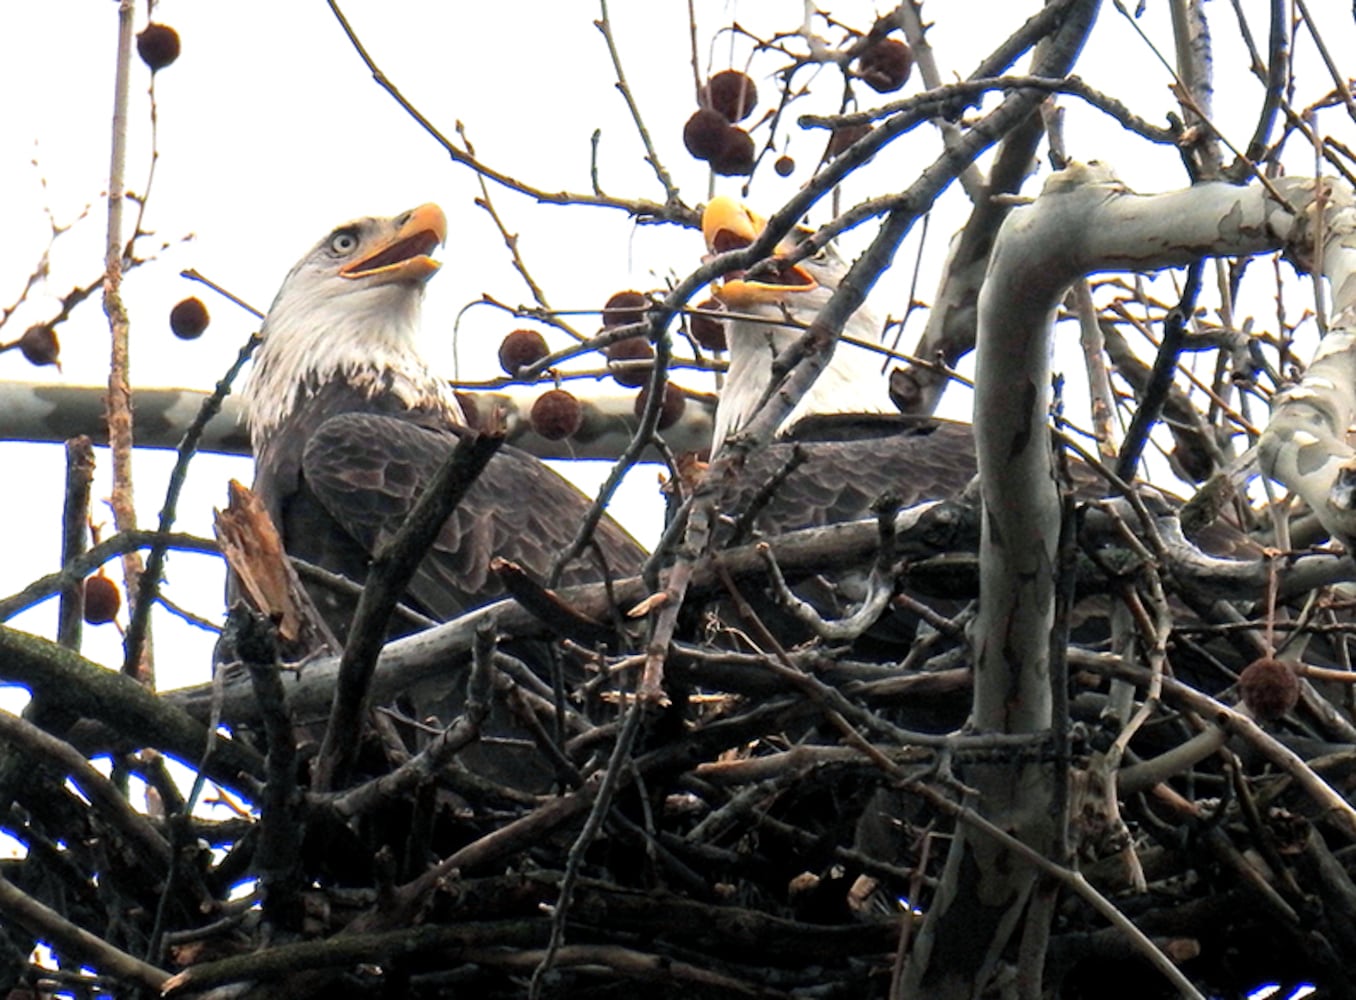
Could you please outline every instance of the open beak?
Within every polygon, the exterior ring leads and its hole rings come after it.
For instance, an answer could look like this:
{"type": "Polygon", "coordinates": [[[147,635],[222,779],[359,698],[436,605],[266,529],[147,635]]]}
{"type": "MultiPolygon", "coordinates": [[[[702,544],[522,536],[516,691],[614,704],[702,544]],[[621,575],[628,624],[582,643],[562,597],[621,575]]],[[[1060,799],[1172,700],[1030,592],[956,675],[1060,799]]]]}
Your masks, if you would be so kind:
{"type": "MultiPolygon", "coordinates": [[[[731,272],[723,276],[719,285],[713,287],[714,295],[730,309],[739,310],[766,302],[782,302],[787,294],[814,291],[819,285],[808,271],[798,265],[787,264],[775,256],[751,269],[752,276],[746,271],[731,272]]],[[[767,221],[730,197],[720,196],[710,200],[703,213],[702,221],[703,234],[710,254],[719,254],[749,246],[763,231],[767,221]]]]}
{"type": "Polygon", "coordinates": [[[375,246],[370,254],[341,268],[339,272],[341,277],[352,279],[373,279],[376,284],[404,283],[421,285],[439,270],[440,264],[428,255],[445,242],[447,234],[447,219],[441,208],[433,203],[426,203],[402,216],[396,232],[387,240],[375,246]]]}

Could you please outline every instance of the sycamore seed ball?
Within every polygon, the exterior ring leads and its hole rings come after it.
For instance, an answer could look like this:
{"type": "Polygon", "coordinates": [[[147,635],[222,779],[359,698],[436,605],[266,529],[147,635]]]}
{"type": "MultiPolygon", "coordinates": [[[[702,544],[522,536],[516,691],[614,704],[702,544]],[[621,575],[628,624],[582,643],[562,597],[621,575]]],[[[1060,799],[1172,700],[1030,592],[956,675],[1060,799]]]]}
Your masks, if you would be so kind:
{"type": "Polygon", "coordinates": [[[1271,721],[1282,717],[1296,706],[1299,695],[1299,680],[1293,667],[1288,663],[1269,657],[1264,657],[1251,662],[1239,675],[1238,686],[1244,703],[1258,721],[1271,721]]]}
{"type": "Polygon", "coordinates": [[[204,332],[210,322],[210,316],[204,303],[195,296],[180,301],[172,307],[169,320],[172,331],[176,337],[186,340],[196,339],[204,332]]]}
{"type": "Polygon", "coordinates": [[[544,337],[539,331],[531,329],[517,329],[505,336],[499,348],[498,356],[501,367],[507,375],[516,376],[521,368],[534,364],[549,354],[549,349],[544,337]]]}
{"type": "Polygon", "coordinates": [[[879,93],[890,93],[900,90],[909,77],[913,61],[912,51],[907,44],[899,40],[886,38],[875,43],[861,53],[858,58],[858,75],[866,84],[879,93]]]}
{"type": "MultiPolygon", "coordinates": [[[[699,315],[690,315],[689,320],[689,330],[694,340],[707,350],[718,351],[726,350],[728,346],[724,322],[711,316],[699,315]]],[[[705,311],[718,311],[723,308],[719,302],[714,299],[708,299],[698,304],[695,308],[705,311]]]]}
{"type": "Polygon", "coordinates": [[[726,133],[724,142],[719,153],[709,161],[714,173],[724,176],[744,176],[753,173],[756,158],[754,141],[748,133],[738,127],[730,127],[726,133]]]}
{"type": "Polygon", "coordinates": [[[18,342],[18,346],[25,359],[34,366],[59,365],[60,345],[54,328],[48,324],[38,324],[27,328],[18,342]]]}
{"type": "Polygon", "coordinates": [[[530,412],[530,423],[536,433],[549,440],[561,440],[576,433],[582,421],[582,408],[576,397],[566,390],[552,389],[542,394],[534,403],[530,412]]]}
{"type": "Polygon", "coordinates": [[[115,620],[121,604],[120,593],[116,584],[101,572],[85,579],[84,586],[84,609],[83,616],[86,623],[94,625],[110,623],[115,620]]]}
{"type": "Polygon", "coordinates": [[[180,53],[180,39],[176,30],[170,26],[152,22],[136,36],[136,43],[139,56],[152,72],[156,72],[167,67],[177,59],[180,53]]]}
{"type": "Polygon", "coordinates": [[[684,125],[683,136],[684,145],[692,156],[700,160],[706,161],[719,154],[724,144],[726,132],[731,128],[730,123],[720,113],[709,108],[702,108],[693,114],[684,125]]]}
{"type": "Polygon", "coordinates": [[[602,312],[602,319],[604,327],[620,326],[639,322],[645,318],[645,313],[650,303],[645,295],[636,290],[625,290],[613,294],[607,301],[602,312]]]}
{"type": "Polygon", "coordinates": [[[784,154],[777,159],[774,164],[774,168],[778,176],[785,177],[789,176],[794,172],[795,166],[795,160],[790,156],[784,154]]]}
{"type": "MultiPolygon", "coordinates": [[[[603,350],[609,362],[624,362],[650,360],[654,355],[653,349],[647,340],[641,337],[630,337],[609,345],[603,350]]],[[[645,384],[649,377],[649,367],[641,365],[627,365],[613,368],[612,374],[618,384],[633,388],[645,384]]]]}
{"type": "MultiPolygon", "coordinates": [[[[685,410],[686,402],[686,395],[673,384],[666,381],[656,429],[665,430],[679,420],[685,410]]],[[[634,405],[634,412],[638,419],[645,410],[649,394],[649,386],[645,385],[637,396],[634,405]]]]}
{"type": "Polygon", "coordinates": [[[830,159],[838,156],[871,131],[871,126],[866,124],[840,126],[832,130],[829,141],[827,154],[830,159]]]}
{"type": "Polygon", "coordinates": [[[701,104],[718,112],[731,123],[741,121],[754,110],[758,101],[756,87],[752,79],[744,73],[736,70],[726,70],[714,74],[702,89],[701,104]]]}

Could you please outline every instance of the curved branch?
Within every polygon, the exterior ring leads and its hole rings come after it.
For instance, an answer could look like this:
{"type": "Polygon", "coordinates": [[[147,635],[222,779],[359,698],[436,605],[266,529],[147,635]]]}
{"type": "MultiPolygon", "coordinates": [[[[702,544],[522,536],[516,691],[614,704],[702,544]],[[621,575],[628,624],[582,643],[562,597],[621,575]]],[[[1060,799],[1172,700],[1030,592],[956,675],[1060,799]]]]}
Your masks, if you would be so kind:
{"type": "Polygon", "coordinates": [[[530,186],[493,169],[452,142],[407,99],[373,60],[335,0],[327,0],[328,5],[357,53],[375,80],[449,155],[453,161],[469,167],[478,174],[508,189],[530,197],[541,203],[587,205],[621,210],[636,218],[673,222],[695,227],[700,226],[696,212],[680,204],[661,204],[644,200],[631,200],[567,191],[550,192],[530,186]]]}
{"type": "Polygon", "coordinates": [[[0,681],[19,684],[31,690],[35,698],[45,698],[58,705],[66,712],[102,723],[120,739],[137,746],[157,748],[182,761],[197,762],[210,744],[206,770],[214,780],[229,787],[240,787],[242,776],[258,777],[263,775],[263,761],[255,751],[233,740],[217,736],[183,710],[124,675],[99,666],[54,643],[5,626],[0,626],[0,681]]]}
{"type": "Polygon", "coordinates": [[[22,927],[54,945],[58,951],[76,958],[108,975],[122,979],[127,982],[140,984],[158,994],[170,981],[170,974],[112,946],[100,938],[68,920],[55,911],[20,890],[0,876],[0,910],[22,927]]]}

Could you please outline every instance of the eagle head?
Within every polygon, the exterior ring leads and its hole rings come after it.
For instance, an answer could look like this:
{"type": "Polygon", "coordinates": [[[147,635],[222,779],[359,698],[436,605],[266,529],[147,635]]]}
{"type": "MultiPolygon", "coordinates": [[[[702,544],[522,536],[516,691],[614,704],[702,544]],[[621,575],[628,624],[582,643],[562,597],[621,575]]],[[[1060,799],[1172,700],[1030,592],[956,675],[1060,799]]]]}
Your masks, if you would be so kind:
{"type": "MultiPolygon", "coordinates": [[[[808,234],[809,230],[797,229],[781,241],[771,257],[748,269],[725,274],[712,292],[731,311],[788,319],[788,312],[806,314],[807,321],[827,300],[844,272],[841,261],[829,249],[795,264],[789,264],[781,255],[790,253],[808,234]]],[[[735,199],[718,195],[705,207],[702,217],[703,234],[710,254],[719,254],[747,247],[759,237],[766,226],[766,220],[735,199]]],[[[800,333],[790,328],[785,341],[790,344],[800,333]]]]}
{"type": "MultiPolygon", "coordinates": [[[[771,388],[775,357],[796,342],[837,288],[847,269],[841,258],[830,247],[793,264],[783,259],[807,237],[810,231],[798,228],[778,245],[773,256],[749,268],[724,275],[712,291],[733,315],[726,325],[730,364],[715,416],[713,451],[749,421],[771,388]]],[[[818,414],[897,412],[888,395],[888,385],[877,356],[857,346],[840,344],[831,356],[829,364],[777,431],[784,435],[803,417],[818,414]]],[[[739,202],[723,196],[712,199],[703,212],[702,227],[709,254],[720,254],[751,245],[763,231],[767,221],[739,202]]],[[[850,320],[844,335],[871,343],[878,339],[879,325],[868,309],[860,309],[850,320]]]]}
{"type": "Polygon", "coordinates": [[[409,408],[442,408],[458,423],[465,419],[448,386],[430,372],[415,346],[424,286],[441,266],[429,255],[447,239],[447,219],[440,207],[430,202],[391,218],[363,218],[342,224],[315,245],[288,273],[264,320],[262,345],[242,395],[252,438],[257,442],[278,427],[315,388],[339,377],[367,393],[394,392],[409,408]]]}

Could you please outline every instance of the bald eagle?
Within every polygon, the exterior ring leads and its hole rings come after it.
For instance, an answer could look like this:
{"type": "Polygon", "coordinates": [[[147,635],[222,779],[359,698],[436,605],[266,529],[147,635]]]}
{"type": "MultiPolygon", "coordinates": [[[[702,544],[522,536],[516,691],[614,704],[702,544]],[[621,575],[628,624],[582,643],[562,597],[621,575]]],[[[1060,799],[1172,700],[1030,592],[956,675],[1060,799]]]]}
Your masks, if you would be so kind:
{"type": "MultiPolygon", "coordinates": [[[[830,299],[846,269],[833,249],[827,248],[795,265],[771,263],[755,269],[725,275],[714,294],[736,317],[727,324],[729,366],[715,418],[713,444],[718,448],[730,434],[740,431],[754,414],[773,377],[773,362],[800,338],[809,322],[830,299]]],[[[829,414],[897,414],[877,354],[857,346],[840,342],[829,364],[778,429],[778,436],[787,437],[807,418],[829,414]]],[[[706,206],[702,217],[703,235],[712,254],[749,246],[761,234],[766,221],[733,198],[716,197],[706,206]]],[[[867,343],[877,336],[876,319],[866,310],[859,310],[849,321],[843,335],[867,343]]],[[[783,254],[795,248],[794,236],[786,238],[776,251],[783,254]]]]}
{"type": "MultiPolygon", "coordinates": [[[[804,463],[781,485],[756,522],[758,529],[770,534],[867,517],[875,500],[888,492],[905,505],[951,496],[966,487],[975,472],[973,433],[967,424],[901,415],[891,401],[877,355],[862,348],[840,342],[823,372],[778,428],[773,442],[750,457],[734,506],[738,507],[788,459],[793,442],[804,455],[804,463]]],[[[730,365],[717,405],[712,450],[716,454],[728,438],[745,427],[771,386],[776,358],[793,345],[836,289],[847,268],[831,248],[792,266],[779,262],[726,275],[712,291],[733,315],[726,323],[730,365]]],[[[705,207],[701,224],[709,253],[721,253],[750,245],[761,234],[766,221],[733,199],[718,196],[705,207]]],[[[858,310],[843,333],[863,341],[874,340],[878,325],[868,309],[858,310]]],[[[777,250],[783,254],[795,246],[790,237],[777,250]]]]}
{"type": "MultiPolygon", "coordinates": [[[[768,535],[869,517],[875,500],[888,493],[905,506],[956,497],[971,483],[977,468],[973,430],[968,424],[899,414],[889,399],[888,383],[872,353],[840,343],[814,385],[778,428],[771,443],[749,456],[727,507],[740,512],[798,447],[805,459],[778,488],[753,522],[756,530],[768,535]]],[[[772,384],[775,358],[795,342],[814,319],[846,274],[846,265],[830,250],[793,265],[773,259],[769,266],[726,275],[712,291],[735,314],[725,324],[730,353],[729,374],[717,405],[713,452],[748,423],[772,384]]],[[[763,219],[730,198],[715,198],[703,212],[703,230],[709,253],[722,253],[752,244],[766,226],[763,219]]],[[[1254,558],[1257,550],[1244,533],[1223,518],[1193,532],[1192,542],[1213,556],[1254,558]]],[[[1069,469],[1075,494],[1082,500],[1100,499],[1108,493],[1106,481],[1084,462],[1072,462],[1069,469]]],[[[839,599],[860,600],[860,577],[838,566],[832,580],[839,599]]],[[[878,327],[869,310],[860,309],[843,332],[860,340],[873,340],[878,327]]],[[[1169,508],[1180,506],[1180,499],[1144,486],[1140,498],[1154,496],[1169,508]]],[[[778,254],[794,249],[794,235],[778,247],[778,254]]]]}
{"type": "MultiPolygon", "coordinates": [[[[314,246],[287,275],[264,321],[262,346],[242,395],[255,459],[254,489],[280,531],[287,553],[362,584],[375,547],[397,530],[427,483],[467,429],[464,414],[448,384],[431,372],[414,346],[425,283],[440,267],[429,255],[446,240],[447,220],[438,205],[426,204],[392,218],[362,218],[339,226],[314,246]]],[[[572,538],[590,502],[580,491],[534,457],[506,445],[494,456],[444,526],[409,586],[405,602],[429,617],[444,621],[497,595],[502,589],[488,567],[495,554],[513,560],[538,577],[547,575],[553,558],[572,538]]],[[[608,572],[631,575],[644,557],[644,549],[613,521],[604,517],[594,536],[608,572]]],[[[357,599],[326,588],[312,587],[313,596],[332,631],[343,642],[357,599]]],[[[604,570],[591,561],[579,561],[564,570],[564,584],[600,579],[604,570]]]]}

